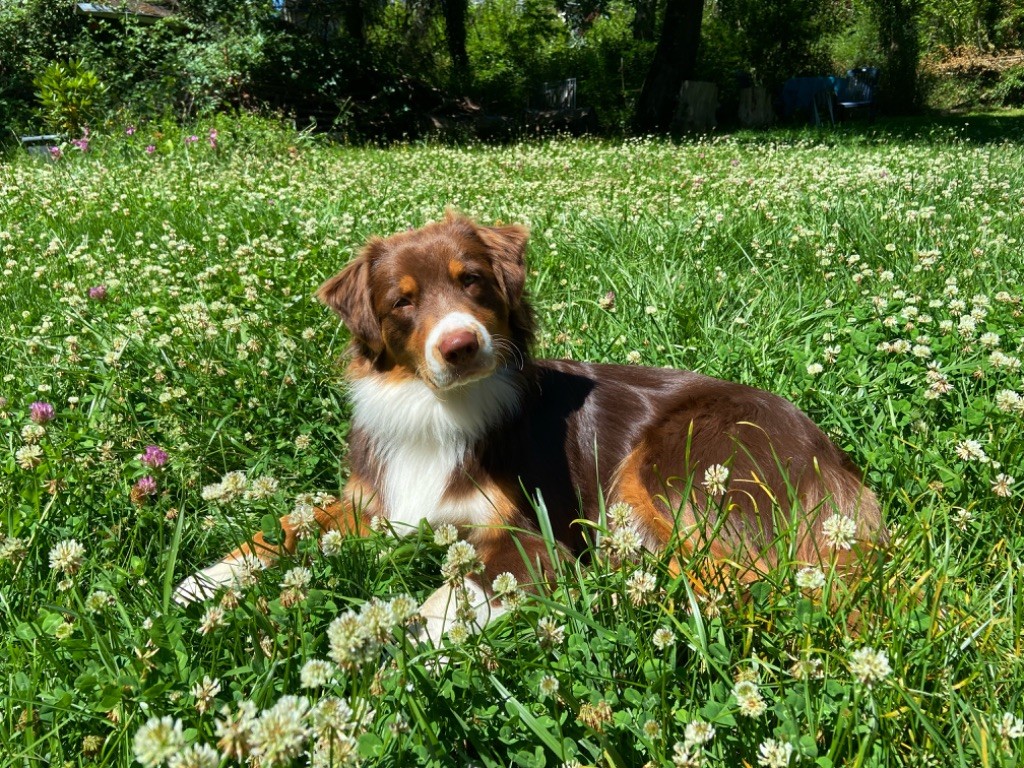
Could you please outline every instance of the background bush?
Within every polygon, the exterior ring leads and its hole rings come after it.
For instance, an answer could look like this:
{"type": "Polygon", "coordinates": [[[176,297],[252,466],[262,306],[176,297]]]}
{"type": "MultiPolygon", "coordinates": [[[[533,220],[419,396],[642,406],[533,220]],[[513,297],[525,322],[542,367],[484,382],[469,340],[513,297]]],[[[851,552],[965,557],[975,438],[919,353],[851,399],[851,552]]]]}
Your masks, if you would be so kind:
{"type": "MultiPolygon", "coordinates": [[[[294,0],[284,14],[268,0],[237,3],[182,0],[173,16],[148,25],[129,15],[116,21],[74,14],[74,4],[44,0],[13,0],[0,6],[0,124],[10,132],[36,132],[43,123],[36,80],[52,64],[79,62],[107,88],[107,111],[89,118],[92,123],[172,119],[185,122],[226,110],[288,114],[301,127],[315,125],[351,140],[421,136],[433,126],[435,113],[466,120],[473,115],[506,115],[518,121],[529,106],[538,106],[542,83],[576,77],[578,104],[594,110],[600,131],[624,133],[653,56],[661,10],[656,0],[590,0],[568,4],[562,0],[487,0],[467,4],[468,74],[453,72],[440,2],[382,2],[361,0],[294,0]]],[[[882,39],[883,4],[870,0],[763,3],[747,0],[716,0],[706,3],[697,77],[716,81],[727,103],[744,81],[774,87],[793,75],[840,73],[853,66],[885,64],[892,44],[882,39]]],[[[1024,41],[1024,10],[998,0],[905,0],[906,16],[898,24],[908,43],[936,61],[966,46],[985,55],[1011,50],[1024,41]]],[[[1017,73],[999,67],[994,82],[963,80],[952,85],[961,103],[1013,105],[1018,99],[1017,73]]],[[[906,92],[895,93],[894,105],[914,104],[916,58],[903,63],[906,92]]],[[[929,68],[924,82],[939,85],[930,92],[941,95],[948,73],[929,68]]]]}

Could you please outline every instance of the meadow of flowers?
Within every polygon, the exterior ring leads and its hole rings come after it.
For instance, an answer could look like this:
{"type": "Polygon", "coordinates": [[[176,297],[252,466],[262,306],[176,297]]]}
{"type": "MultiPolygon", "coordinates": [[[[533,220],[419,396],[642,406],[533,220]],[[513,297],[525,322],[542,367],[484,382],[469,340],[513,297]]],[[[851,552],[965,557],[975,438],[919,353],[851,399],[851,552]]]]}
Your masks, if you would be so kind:
{"type": "Polygon", "coordinates": [[[1012,766],[1024,761],[1024,451],[1024,133],[978,142],[962,125],[920,136],[865,131],[606,143],[560,140],[500,147],[333,148],[270,126],[227,122],[182,134],[130,128],[123,135],[85,136],[45,157],[9,156],[0,171],[0,766],[433,765],[516,766],[1012,766]],[[895,534],[885,565],[859,583],[786,563],[749,589],[698,595],[655,554],[642,553],[621,510],[609,510],[609,531],[587,562],[560,561],[558,584],[538,595],[504,575],[493,586],[511,610],[481,633],[457,624],[440,650],[410,641],[420,599],[474,567],[476,554],[449,528],[396,538],[383,525],[363,538],[308,535],[296,555],[267,570],[243,569],[234,587],[185,609],[170,600],[175,583],[261,529],[273,537],[282,514],[302,520],[344,482],[348,414],[340,364],[347,333],[311,295],[366,239],[439,218],[448,206],[481,219],[524,222],[532,226],[530,287],[543,328],[537,354],[694,369],[770,389],[799,403],[866,470],[895,534]]]}

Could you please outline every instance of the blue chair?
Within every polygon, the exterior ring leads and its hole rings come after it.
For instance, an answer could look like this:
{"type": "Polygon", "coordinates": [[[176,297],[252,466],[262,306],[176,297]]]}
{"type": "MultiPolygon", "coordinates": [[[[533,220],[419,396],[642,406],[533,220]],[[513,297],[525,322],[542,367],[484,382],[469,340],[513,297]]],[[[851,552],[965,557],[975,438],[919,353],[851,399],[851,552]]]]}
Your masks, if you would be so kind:
{"type": "Polygon", "coordinates": [[[879,70],[875,67],[860,67],[848,71],[846,78],[840,81],[836,93],[836,102],[842,115],[850,115],[859,110],[865,110],[872,120],[875,116],[877,91],[879,75],[879,70]]]}

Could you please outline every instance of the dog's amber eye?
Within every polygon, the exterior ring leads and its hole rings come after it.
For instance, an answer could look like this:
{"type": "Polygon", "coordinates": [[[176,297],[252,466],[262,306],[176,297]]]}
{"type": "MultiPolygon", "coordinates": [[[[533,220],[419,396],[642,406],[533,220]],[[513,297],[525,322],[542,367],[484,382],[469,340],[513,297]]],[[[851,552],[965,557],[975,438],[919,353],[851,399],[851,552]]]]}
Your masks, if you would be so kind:
{"type": "Polygon", "coordinates": [[[464,273],[458,277],[463,287],[469,287],[478,284],[482,279],[477,275],[469,273],[464,273]]]}
{"type": "Polygon", "coordinates": [[[411,301],[408,297],[400,297],[394,302],[393,309],[399,309],[413,306],[411,301]]]}

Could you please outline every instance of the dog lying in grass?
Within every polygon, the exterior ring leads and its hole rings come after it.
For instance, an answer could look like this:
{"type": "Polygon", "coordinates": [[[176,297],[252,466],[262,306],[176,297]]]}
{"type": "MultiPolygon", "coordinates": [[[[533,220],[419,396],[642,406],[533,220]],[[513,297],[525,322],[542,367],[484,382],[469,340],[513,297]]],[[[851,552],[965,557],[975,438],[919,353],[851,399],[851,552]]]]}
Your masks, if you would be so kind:
{"type": "MultiPolygon", "coordinates": [[[[532,359],[535,320],[524,292],[527,230],[520,226],[482,226],[452,213],[441,222],[368,242],[356,260],[321,286],[317,296],[339,315],[352,334],[348,379],[353,407],[349,480],[338,501],[314,512],[318,529],[358,533],[375,517],[386,518],[397,532],[415,530],[424,519],[434,527],[452,524],[473,547],[483,568],[458,587],[443,586],[422,605],[429,638],[437,644],[466,600],[480,625],[500,611],[491,591],[494,577],[507,573],[528,584],[550,571],[552,551],[540,533],[537,501],[543,499],[555,540],[566,550],[578,554],[586,545],[585,531],[604,525],[605,504],[617,508],[616,520],[645,548],[666,554],[674,571],[686,573],[700,591],[756,579],[774,567],[781,553],[798,565],[834,564],[848,573],[889,539],[878,504],[855,465],[793,404],[769,392],[681,370],[532,359]]],[[[217,586],[231,583],[244,561],[270,562],[282,551],[294,551],[298,534],[294,520],[285,517],[283,542],[273,545],[257,532],[250,543],[180,584],[174,597],[184,603],[209,595],[217,586]]]]}

